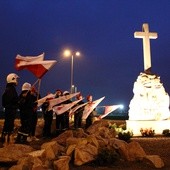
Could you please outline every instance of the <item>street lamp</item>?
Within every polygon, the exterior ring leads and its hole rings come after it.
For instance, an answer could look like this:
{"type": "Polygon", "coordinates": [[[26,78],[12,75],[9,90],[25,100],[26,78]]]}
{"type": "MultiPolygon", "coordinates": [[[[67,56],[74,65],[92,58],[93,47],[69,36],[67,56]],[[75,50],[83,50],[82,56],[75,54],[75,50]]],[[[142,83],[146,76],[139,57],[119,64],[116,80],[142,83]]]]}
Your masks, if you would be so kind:
{"type": "Polygon", "coordinates": [[[80,56],[80,52],[76,51],[77,52],[73,52],[67,49],[67,50],[64,51],[64,56],[67,57],[71,57],[71,68],[70,83],[70,93],[73,93],[74,85],[73,78],[74,80],[74,56],[80,56]]]}

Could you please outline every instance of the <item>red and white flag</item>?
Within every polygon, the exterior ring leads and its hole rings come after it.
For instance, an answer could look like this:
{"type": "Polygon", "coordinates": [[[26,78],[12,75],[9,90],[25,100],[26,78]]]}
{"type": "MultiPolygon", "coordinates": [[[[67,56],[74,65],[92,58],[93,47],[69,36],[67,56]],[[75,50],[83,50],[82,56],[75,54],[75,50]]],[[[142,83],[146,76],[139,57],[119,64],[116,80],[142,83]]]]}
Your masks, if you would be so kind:
{"type": "Polygon", "coordinates": [[[88,103],[85,107],[83,113],[82,119],[87,119],[87,118],[89,115],[97,106],[105,97],[103,97],[99,99],[92,102],[93,103],[88,103]]]}
{"type": "Polygon", "coordinates": [[[42,76],[54,66],[54,63],[55,65],[57,61],[55,60],[45,60],[41,61],[28,61],[30,62],[25,61],[19,64],[18,67],[19,70],[24,69],[26,69],[32,72],[36,77],[40,79],[41,77],[42,79],[42,76]]]}
{"type": "Polygon", "coordinates": [[[54,106],[53,109],[54,112],[58,115],[60,115],[67,111],[72,107],[82,100],[82,99],[78,100],[77,100],[73,102],[66,104],[62,104],[58,106],[54,106]]]}
{"type": "MultiPolygon", "coordinates": [[[[38,100],[37,99],[38,105],[37,106],[39,107],[45,102],[47,98],[52,98],[56,97],[54,96],[56,95],[51,93],[42,98],[38,100]]],[[[51,99],[51,100],[52,100],[53,99],[51,99]]]]}
{"type": "Polygon", "coordinates": [[[68,95],[62,96],[61,96],[57,98],[55,98],[49,101],[49,109],[47,110],[52,110],[52,109],[54,106],[59,104],[72,98],[79,94],[79,92],[71,94],[68,95]]]}
{"type": "Polygon", "coordinates": [[[70,116],[74,115],[75,112],[80,108],[88,104],[87,102],[82,104],[81,104],[75,107],[70,110],[69,115],[70,116]]]}
{"type": "Polygon", "coordinates": [[[112,112],[120,107],[120,105],[113,105],[109,106],[104,106],[105,108],[104,112],[101,116],[100,114],[100,119],[104,118],[105,117],[112,112]]]}
{"type": "Polygon", "coordinates": [[[44,53],[40,54],[42,55],[34,56],[22,56],[18,54],[16,57],[15,62],[15,66],[16,70],[20,70],[24,69],[23,66],[24,68],[23,64],[27,63],[25,62],[39,61],[43,61],[44,59],[44,53]]]}

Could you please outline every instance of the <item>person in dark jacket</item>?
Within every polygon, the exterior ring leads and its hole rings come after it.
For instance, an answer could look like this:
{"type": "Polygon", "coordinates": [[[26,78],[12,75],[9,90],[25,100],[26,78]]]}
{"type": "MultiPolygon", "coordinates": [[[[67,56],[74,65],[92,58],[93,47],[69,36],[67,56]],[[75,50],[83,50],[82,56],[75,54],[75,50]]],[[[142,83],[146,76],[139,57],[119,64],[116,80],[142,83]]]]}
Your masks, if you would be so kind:
{"type": "Polygon", "coordinates": [[[36,134],[36,128],[38,120],[37,105],[37,103],[38,105],[37,100],[41,98],[40,93],[39,95],[35,87],[33,85],[31,88],[31,93],[33,97],[34,102],[34,106],[32,118],[32,124],[30,134],[30,141],[34,140],[35,141],[40,140],[36,137],[35,132],[36,134]]]}
{"type": "Polygon", "coordinates": [[[15,119],[18,106],[18,95],[16,89],[17,84],[18,86],[18,80],[19,76],[18,75],[14,73],[10,73],[7,77],[6,79],[7,83],[5,91],[2,96],[2,105],[5,109],[5,119],[1,137],[3,143],[5,140],[5,145],[7,145],[9,143],[13,143],[14,141],[13,135],[14,125],[14,121],[15,119]]]}
{"type": "MultiPolygon", "coordinates": [[[[93,113],[94,109],[89,115],[86,120],[85,128],[87,129],[88,127],[92,125],[93,121],[93,113]]],[[[93,96],[92,95],[88,95],[87,98],[86,98],[89,105],[93,103],[93,96]]]]}
{"type": "Polygon", "coordinates": [[[27,138],[29,135],[31,130],[32,124],[32,118],[34,110],[34,97],[31,93],[31,84],[26,82],[22,85],[22,91],[20,95],[19,96],[19,102],[20,116],[21,126],[18,130],[18,134],[17,136],[16,143],[20,143],[27,144],[27,138]]]}
{"type": "MultiPolygon", "coordinates": [[[[84,106],[81,107],[75,111],[74,116],[74,127],[75,129],[80,128],[82,128],[82,117],[84,109],[84,106]]],[[[77,100],[83,99],[83,97],[81,93],[80,93],[76,96],[77,100]]],[[[81,100],[81,101],[77,103],[75,107],[81,105],[85,103],[81,100]]]]}
{"type": "MultiPolygon", "coordinates": [[[[64,115],[63,114],[59,115],[56,113],[55,112],[56,122],[56,135],[57,137],[60,133],[61,135],[61,133],[64,128],[64,122],[65,124],[64,119],[64,115]]],[[[56,93],[55,98],[59,98],[59,97],[63,96],[63,92],[59,89],[57,89],[55,95],[56,93]]]]}
{"type": "Polygon", "coordinates": [[[51,128],[53,117],[53,110],[48,110],[49,106],[49,100],[53,98],[47,98],[46,100],[42,105],[42,110],[44,121],[43,134],[43,138],[50,138],[52,134],[51,133],[51,128]]]}
{"type": "MultiPolygon", "coordinates": [[[[70,125],[69,120],[69,111],[71,110],[69,110],[63,113],[64,119],[64,128],[62,130],[64,131],[69,129],[69,123],[70,125]]],[[[69,98],[68,100],[67,100],[61,103],[64,104],[68,104],[72,102],[69,98]]],[[[69,95],[70,93],[68,91],[64,91],[63,94],[65,96],[69,95]]]]}

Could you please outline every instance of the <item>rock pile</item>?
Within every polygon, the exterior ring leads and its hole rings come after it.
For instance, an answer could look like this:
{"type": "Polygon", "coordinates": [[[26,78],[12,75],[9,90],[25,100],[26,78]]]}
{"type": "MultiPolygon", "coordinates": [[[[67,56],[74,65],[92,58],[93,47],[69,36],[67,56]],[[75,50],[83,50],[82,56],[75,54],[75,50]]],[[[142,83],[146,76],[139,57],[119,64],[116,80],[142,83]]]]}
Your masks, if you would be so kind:
{"type": "Polygon", "coordinates": [[[100,121],[96,121],[92,126],[88,128],[86,132],[82,129],[74,130],[68,130],[63,133],[57,137],[43,143],[42,141],[35,141],[39,148],[32,147],[27,145],[15,144],[9,145],[0,149],[0,161],[8,163],[15,162],[16,164],[11,167],[10,170],[28,169],[37,170],[37,169],[46,170],[52,169],[59,170],[69,170],[70,162],[73,162],[75,166],[80,166],[95,160],[101,148],[106,147],[111,150],[115,150],[119,154],[121,159],[128,161],[138,161],[138,160],[152,163],[153,166],[157,168],[163,168],[164,164],[161,158],[157,155],[147,155],[143,149],[138,142],[132,141],[128,143],[124,141],[120,140],[116,138],[116,133],[113,129],[109,129],[109,120],[102,120],[100,121]]]}

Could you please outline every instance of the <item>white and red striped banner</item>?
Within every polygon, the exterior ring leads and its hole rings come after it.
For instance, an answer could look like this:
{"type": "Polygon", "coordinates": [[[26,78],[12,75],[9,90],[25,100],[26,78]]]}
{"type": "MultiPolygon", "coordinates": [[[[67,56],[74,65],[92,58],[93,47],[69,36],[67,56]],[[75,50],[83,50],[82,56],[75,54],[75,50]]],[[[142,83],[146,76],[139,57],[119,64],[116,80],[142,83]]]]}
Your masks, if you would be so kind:
{"type": "Polygon", "coordinates": [[[25,68],[23,68],[24,66],[23,65],[28,62],[39,61],[43,61],[44,59],[44,53],[40,54],[42,55],[34,56],[22,56],[18,54],[16,57],[15,62],[15,66],[16,70],[21,70],[25,68]]]}
{"type": "Polygon", "coordinates": [[[18,65],[19,70],[20,68],[25,69],[26,69],[32,72],[36,77],[40,79],[40,77],[41,79],[43,75],[54,66],[54,63],[55,65],[57,61],[55,60],[45,60],[41,61],[37,61],[25,62],[23,63],[22,61],[22,65],[21,63],[19,67],[18,65]]]}
{"type": "Polygon", "coordinates": [[[37,106],[39,107],[45,102],[47,98],[54,98],[55,96],[56,95],[51,93],[42,98],[38,100],[37,99],[38,105],[37,106]]]}
{"type": "Polygon", "coordinates": [[[57,61],[55,60],[44,60],[44,53],[38,56],[26,56],[26,57],[19,55],[16,56],[15,62],[15,66],[16,70],[21,70],[26,69],[32,72],[36,77],[40,79],[46,72],[52,68],[57,61]]]}
{"type": "Polygon", "coordinates": [[[83,113],[82,119],[87,119],[87,118],[89,115],[97,106],[105,97],[103,97],[99,99],[92,102],[93,103],[88,103],[85,107],[83,113]]]}
{"type": "Polygon", "coordinates": [[[87,102],[82,104],[81,104],[75,107],[70,110],[69,115],[70,116],[74,115],[77,110],[82,107],[88,104],[87,102]]]}
{"type": "Polygon", "coordinates": [[[105,117],[112,112],[120,107],[120,105],[112,105],[110,106],[104,106],[105,110],[104,108],[104,112],[101,116],[100,114],[100,119],[104,118],[105,117]]]}
{"type": "Polygon", "coordinates": [[[59,104],[72,98],[79,94],[79,92],[71,94],[68,95],[62,96],[61,96],[57,98],[55,98],[49,101],[49,110],[53,110],[52,109],[54,106],[59,104]]]}
{"type": "Polygon", "coordinates": [[[67,111],[75,105],[83,99],[79,99],[81,100],[77,100],[73,102],[66,104],[62,104],[58,106],[54,106],[53,109],[54,112],[58,115],[60,115],[67,111]]]}

